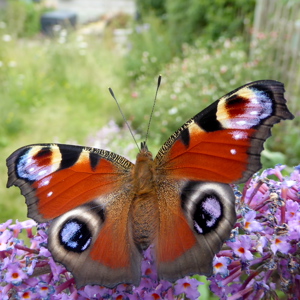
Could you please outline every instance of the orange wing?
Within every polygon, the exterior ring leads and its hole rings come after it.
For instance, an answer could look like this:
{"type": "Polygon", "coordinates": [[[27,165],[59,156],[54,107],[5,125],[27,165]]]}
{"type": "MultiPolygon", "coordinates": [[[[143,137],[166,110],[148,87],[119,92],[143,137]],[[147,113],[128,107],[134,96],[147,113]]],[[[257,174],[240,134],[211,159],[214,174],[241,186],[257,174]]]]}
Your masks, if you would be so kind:
{"type": "Polygon", "coordinates": [[[15,185],[19,187],[26,200],[28,207],[28,216],[39,222],[52,220],[49,230],[48,247],[56,261],[63,263],[73,274],[79,287],[88,284],[102,284],[111,288],[122,282],[139,284],[140,276],[140,265],[142,257],[134,244],[129,225],[129,211],[133,196],[131,189],[131,172],[133,164],[124,158],[108,151],[78,146],[55,144],[41,144],[23,147],[12,154],[7,160],[9,178],[7,186],[15,185]]]}
{"type": "Polygon", "coordinates": [[[160,172],[173,178],[221,182],[226,183],[241,183],[246,181],[250,176],[261,168],[260,157],[264,142],[271,134],[271,127],[280,120],[293,119],[293,115],[289,112],[283,95],[284,91],[283,83],[268,80],[250,83],[226,95],[212,104],[187,122],[169,138],[160,150],[155,159],[157,168],[160,172]]]}
{"type": "Polygon", "coordinates": [[[36,145],[31,145],[21,148],[16,151],[7,159],[8,173],[9,177],[7,187],[14,185],[18,186],[25,197],[28,208],[28,216],[39,222],[45,222],[61,215],[76,207],[119,189],[129,175],[133,164],[124,158],[108,151],[78,146],[57,144],[40,144],[36,145]]]}

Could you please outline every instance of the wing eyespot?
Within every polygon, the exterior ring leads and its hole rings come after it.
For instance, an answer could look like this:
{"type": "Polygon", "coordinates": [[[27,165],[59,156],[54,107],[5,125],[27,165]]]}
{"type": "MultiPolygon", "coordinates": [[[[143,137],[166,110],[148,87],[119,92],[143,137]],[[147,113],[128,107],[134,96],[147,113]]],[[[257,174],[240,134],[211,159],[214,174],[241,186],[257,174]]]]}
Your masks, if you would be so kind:
{"type": "Polygon", "coordinates": [[[54,220],[50,227],[50,232],[57,232],[57,235],[49,234],[49,244],[50,248],[56,248],[56,255],[53,257],[58,261],[64,263],[64,257],[67,252],[71,252],[75,255],[87,251],[93,244],[105,220],[105,215],[104,211],[101,207],[91,204],[79,207],[78,207],[59,217],[54,220]],[[57,236],[54,239],[53,236],[57,236]]]}
{"type": "Polygon", "coordinates": [[[80,253],[86,250],[91,244],[92,238],[92,234],[88,227],[86,223],[77,218],[67,220],[64,224],[63,223],[59,235],[59,239],[61,244],[65,250],[80,253]]]}
{"type": "Polygon", "coordinates": [[[235,203],[235,197],[230,186],[225,184],[210,182],[189,181],[182,190],[181,195],[181,205],[192,225],[195,233],[205,235],[215,230],[219,227],[221,222],[225,219],[229,219],[234,225],[235,218],[235,214],[229,211],[235,203]],[[228,213],[232,215],[229,218],[228,213]]]}

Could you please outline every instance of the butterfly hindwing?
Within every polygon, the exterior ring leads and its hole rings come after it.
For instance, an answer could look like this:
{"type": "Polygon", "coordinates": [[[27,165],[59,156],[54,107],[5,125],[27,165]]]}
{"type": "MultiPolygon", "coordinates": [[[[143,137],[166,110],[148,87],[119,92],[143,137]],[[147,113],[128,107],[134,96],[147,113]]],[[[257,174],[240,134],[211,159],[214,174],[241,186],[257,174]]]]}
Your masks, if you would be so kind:
{"type": "Polygon", "coordinates": [[[100,284],[111,288],[120,283],[129,283],[137,285],[139,284],[141,274],[140,267],[142,256],[140,252],[134,244],[132,234],[130,228],[129,212],[132,199],[131,195],[120,189],[120,191],[107,195],[106,200],[110,203],[104,206],[102,201],[95,200],[87,205],[80,206],[57,218],[51,223],[49,231],[48,247],[56,261],[65,265],[75,278],[78,287],[88,284],[100,284]]]}
{"type": "Polygon", "coordinates": [[[160,215],[160,228],[156,248],[156,257],[158,269],[158,274],[160,278],[172,281],[183,277],[187,275],[198,274],[207,275],[212,275],[212,260],[214,256],[220,249],[224,241],[229,238],[230,233],[236,221],[235,206],[235,197],[231,187],[226,184],[210,182],[191,181],[165,181],[159,185],[158,194],[158,199],[160,215]]]}
{"type": "Polygon", "coordinates": [[[228,183],[241,183],[246,181],[250,176],[261,168],[260,157],[264,142],[271,134],[271,127],[282,119],[292,119],[293,115],[288,111],[283,94],[284,90],[283,84],[275,81],[265,80],[250,83],[235,90],[219,99],[187,122],[177,131],[168,140],[162,147],[156,157],[157,168],[163,173],[175,178],[187,178],[193,180],[212,181],[228,183]]]}

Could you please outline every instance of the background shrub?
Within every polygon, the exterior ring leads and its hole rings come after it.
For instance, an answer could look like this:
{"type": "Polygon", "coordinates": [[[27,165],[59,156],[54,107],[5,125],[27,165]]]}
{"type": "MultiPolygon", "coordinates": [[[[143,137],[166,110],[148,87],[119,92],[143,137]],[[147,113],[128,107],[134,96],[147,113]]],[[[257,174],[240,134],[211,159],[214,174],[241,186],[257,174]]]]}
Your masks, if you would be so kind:
{"type": "Polygon", "coordinates": [[[5,10],[0,13],[0,17],[5,23],[7,27],[8,32],[12,35],[16,37],[30,37],[35,35],[40,32],[40,18],[42,14],[49,10],[49,8],[47,8],[43,5],[33,1],[15,0],[8,0],[5,10]]]}

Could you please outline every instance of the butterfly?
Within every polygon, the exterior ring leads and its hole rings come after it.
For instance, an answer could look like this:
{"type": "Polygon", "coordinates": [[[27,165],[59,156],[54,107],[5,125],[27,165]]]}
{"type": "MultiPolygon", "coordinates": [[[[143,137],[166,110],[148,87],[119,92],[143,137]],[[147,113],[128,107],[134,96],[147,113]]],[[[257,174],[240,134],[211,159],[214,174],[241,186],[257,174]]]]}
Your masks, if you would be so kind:
{"type": "Polygon", "coordinates": [[[38,222],[51,222],[48,232],[48,247],[56,261],[62,263],[74,276],[78,287],[90,284],[95,284],[113,287],[121,283],[138,285],[141,278],[141,264],[143,251],[153,244],[159,279],[174,281],[187,275],[197,274],[212,275],[212,263],[214,256],[220,249],[224,241],[228,239],[236,221],[235,196],[230,184],[246,182],[251,176],[261,168],[260,157],[264,142],[271,134],[271,127],[282,120],[295,118],[287,109],[282,82],[263,80],[247,84],[229,93],[216,101],[182,125],[162,146],[154,159],[145,142],[141,142],[141,147],[134,164],[122,156],[105,150],[80,146],[61,144],[38,144],[26,146],[17,150],[7,159],[8,175],[8,187],[13,185],[18,186],[25,197],[28,208],[28,216],[38,222]]]}

